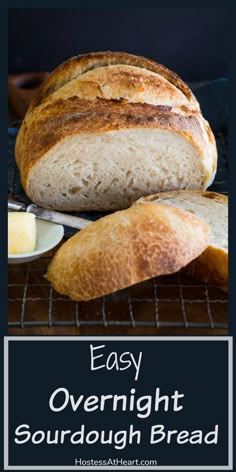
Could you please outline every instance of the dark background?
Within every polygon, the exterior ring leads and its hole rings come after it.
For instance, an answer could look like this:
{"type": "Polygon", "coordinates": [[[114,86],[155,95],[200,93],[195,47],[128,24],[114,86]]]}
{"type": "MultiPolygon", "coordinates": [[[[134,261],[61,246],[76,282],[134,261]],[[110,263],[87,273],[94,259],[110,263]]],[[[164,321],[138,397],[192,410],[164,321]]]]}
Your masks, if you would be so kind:
{"type": "MultiPolygon", "coordinates": [[[[10,465],[74,465],[75,457],[83,459],[103,459],[112,458],[135,459],[156,459],[159,465],[213,465],[218,466],[227,464],[228,448],[228,344],[226,340],[173,341],[141,340],[131,341],[131,339],[113,341],[96,338],[88,340],[73,337],[73,341],[63,340],[48,341],[47,339],[25,341],[20,337],[9,342],[9,451],[10,465]],[[129,396],[131,387],[136,389],[137,398],[142,395],[154,395],[155,389],[159,387],[162,395],[172,395],[175,389],[186,396],[179,403],[185,407],[177,413],[170,408],[166,413],[161,405],[159,412],[154,412],[146,419],[139,419],[134,412],[113,411],[108,403],[103,412],[96,410],[88,414],[81,409],[74,413],[70,407],[58,413],[52,412],[48,405],[51,394],[59,387],[67,388],[77,399],[79,395],[124,394],[129,396]],[[32,432],[39,430],[79,430],[81,424],[85,424],[87,430],[117,430],[128,429],[130,424],[142,431],[142,441],[140,445],[135,444],[127,445],[125,449],[118,450],[111,445],[102,445],[98,442],[92,445],[73,445],[66,441],[64,445],[48,445],[44,443],[37,445],[28,442],[20,446],[14,443],[15,428],[22,424],[29,424],[32,432]],[[149,436],[151,425],[163,424],[167,430],[194,430],[201,429],[206,433],[213,429],[215,424],[219,424],[219,443],[212,445],[192,445],[188,443],[179,445],[174,442],[168,444],[164,441],[155,445],[150,445],[149,436]],[[104,350],[95,351],[95,355],[104,354],[106,359],[110,352],[132,352],[136,359],[141,350],[143,354],[138,381],[134,381],[134,368],[120,371],[102,369],[90,371],[90,353],[89,344],[105,346],[104,350]]],[[[104,363],[104,357],[96,360],[96,365],[104,363]]]]}
{"type": "Polygon", "coordinates": [[[119,50],[146,56],[164,64],[176,72],[186,81],[210,80],[227,75],[228,49],[228,8],[74,8],[55,8],[43,9],[33,8],[21,9],[9,8],[9,73],[32,72],[42,70],[51,70],[71,56],[91,51],[106,50],[119,50]]]}

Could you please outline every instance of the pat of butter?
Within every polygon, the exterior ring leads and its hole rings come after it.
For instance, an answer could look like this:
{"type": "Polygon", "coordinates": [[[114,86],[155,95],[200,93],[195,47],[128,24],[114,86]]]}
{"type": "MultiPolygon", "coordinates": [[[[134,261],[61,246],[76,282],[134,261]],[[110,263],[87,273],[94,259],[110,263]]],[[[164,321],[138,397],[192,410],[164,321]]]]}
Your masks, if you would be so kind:
{"type": "Polygon", "coordinates": [[[36,246],[36,226],[35,215],[30,213],[8,212],[8,254],[22,254],[34,251],[36,246]]]}

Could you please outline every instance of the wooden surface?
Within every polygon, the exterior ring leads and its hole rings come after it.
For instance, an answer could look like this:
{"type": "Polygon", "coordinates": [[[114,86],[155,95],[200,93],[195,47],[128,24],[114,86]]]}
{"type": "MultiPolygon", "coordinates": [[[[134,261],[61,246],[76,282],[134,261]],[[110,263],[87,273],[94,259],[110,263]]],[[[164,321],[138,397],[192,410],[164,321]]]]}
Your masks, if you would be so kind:
{"type": "MultiPolygon", "coordinates": [[[[77,304],[54,292],[44,277],[51,254],[27,265],[15,266],[9,266],[9,321],[12,325],[8,331],[9,335],[145,335],[174,335],[226,335],[228,314],[227,309],[227,298],[225,294],[213,287],[196,284],[181,274],[161,278],[140,284],[130,289],[97,301],[77,304]],[[36,326],[36,323],[43,323],[43,326],[36,326]],[[139,326],[143,321],[147,326],[139,326]],[[120,322],[128,324],[121,327],[120,322]],[[173,324],[165,327],[165,323],[173,324]],[[96,324],[90,326],[91,321],[96,324]]],[[[19,107],[23,96],[23,114],[26,109],[33,94],[37,90],[24,89],[23,94],[16,90],[12,90],[15,84],[21,83],[21,78],[11,77],[10,83],[9,124],[19,118],[19,107]]]]}
{"type": "Polygon", "coordinates": [[[224,336],[228,334],[228,330],[224,329],[219,329],[215,330],[211,329],[205,329],[201,331],[198,329],[179,329],[171,328],[167,329],[141,328],[129,328],[121,329],[117,327],[104,328],[96,327],[91,328],[87,327],[79,328],[60,328],[26,328],[22,329],[16,328],[10,328],[7,333],[11,336],[51,336],[90,336],[139,336],[224,336]]]}

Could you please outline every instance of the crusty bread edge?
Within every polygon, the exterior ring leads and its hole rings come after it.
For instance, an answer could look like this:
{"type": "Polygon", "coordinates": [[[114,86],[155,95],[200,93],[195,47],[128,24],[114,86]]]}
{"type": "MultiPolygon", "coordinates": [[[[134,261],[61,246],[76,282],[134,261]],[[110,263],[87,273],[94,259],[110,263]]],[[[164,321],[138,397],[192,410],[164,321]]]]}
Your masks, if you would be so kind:
{"type": "MultiPolygon", "coordinates": [[[[207,249],[196,259],[186,266],[182,271],[200,282],[202,282],[214,285],[226,292],[228,291],[228,251],[209,245],[207,249]]],[[[210,191],[192,190],[178,190],[176,191],[160,193],[141,198],[134,203],[134,205],[142,203],[147,203],[152,202],[165,194],[171,198],[174,194],[185,193],[192,194],[194,193],[199,194],[207,198],[213,198],[227,204],[229,198],[225,195],[210,191]]],[[[159,204],[162,204],[161,200],[159,204]]]]}
{"type": "MultiPolygon", "coordinates": [[[[99,220],[75,235],[62,246],[57,252],[50,263],[48,269],[47,277],[57,291],[77,301],[85,301],[107,295],[157,276],[170,274],[178,271],[205,249],[210,239],[210,229],[206,222],[184,210],[164,205],[151,204],[145,205],[133,206],[126,210],[114,213],[99,220]],[[100,266],[98,258],[95,263],[93,250],[86,255],[86,241],[96,239],[106,245],[113,253],[105,253],[105,266],[100,266]],[[177,237],[178,231],[175,225],[178,220],[178,226],[183,223],[186,230],[183,234],[185,243],[177,237]],[[194,239],[196,225],[198,225],[200,238],[194,239]],[[72,258],[74,253],[73,265],[68,263],[68,254],[72,258]],[[107,271],[107,266],[114,271],[112,278],[107,271]],[[118,234],[114,241],[113,232],[119,227],[118,234]],[[191,236],[194,246],[186,244],[191,236]],[[69,265],[70,269],[69,275],[63,260],[69,265]],[[129,263],[127,264],[127,251],[130,256],[129,263]],[[80,255],[76,250],[80,243],[80,255]],[[93,267],[89,273],[90,262],[93,267]],[[82,264],[82,272],[78,265],[78,264],[82,264]],[[175,223],[170,225],[173,217],[175,223]],[[93,279],[95,272],[97,279],[93,279]],[[134,247],[139,248],[134,252],[134,247]],[[110,249],[112,243],[114,248],[110,249]]],[[[98,257],[101,257],[101,250],[98,257]]]]}
{"type": "Polygon", "coordinates": [[[208,247],[200,256],[185,267],[182,271],[196,280],[202,282],[209,284],[214,285],[219,288],[225,292],[228,292],[228,255],[227,251],[212,246],[208,246],[208,247]]]}
{"type": "Polygon", "coordinates": [[[68,82],[92,69],[103,66],[116,65],[127,65],[136,66],[156,73],[162,76],[183,93],[190,103],[198,108],[198,103],[195,96],[185,82],[174,72],[170,70],[165,66],[147,58],[123,52],[111,51],[104,51],[100,52],[90,53],[74,56],[58,66],[48,77],[41,86],[38,93],[32,101],[29,110],[29,114],[36,107],[56,89],[56,90],[68,82]]]}
{"type": "MultiPolygon", "coordinates": [[[[180,194],[193,194],[193,193],[202,195],[206,198],[212,199],[216,199],[220,201],[222,201],[222,203],[228,203],[228,196],[223,194],[208,190],[172,190],[174,191],[162,192],[161,192],[144,197],[142,197],[136,201],[133,205],[139,204],[142,203],[150,203],[161,198],[165,195],[171,198],[173,195],[180,194]]],[[[160,204],[162,204],[161,201],[160,204]]]]}

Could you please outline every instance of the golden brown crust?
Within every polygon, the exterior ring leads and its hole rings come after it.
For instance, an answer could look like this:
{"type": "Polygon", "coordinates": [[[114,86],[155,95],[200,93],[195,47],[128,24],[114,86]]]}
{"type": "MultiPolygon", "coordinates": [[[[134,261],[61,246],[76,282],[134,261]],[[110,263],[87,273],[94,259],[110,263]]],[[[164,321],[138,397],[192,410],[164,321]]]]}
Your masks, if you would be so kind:
{"type": "Polygon", "coordinates": [[[219,288],[228,293],[228,252],[224,250],[212,246],[208,246],[208,248],[196,259],[184,268],[184,272],[192,277],[196,280],[202,282],[215,285],[219,288]]]}
{"type": "MultiPolygon", "coordinates": [[[[195,260],[190,263],[184,270],[184,272],[199,281],[209,283],[215,285],[225,291],[228,291],[228,251],[226,250],[209,245],[205,251],[195,260]]],[[[179,190],[181,191],[176,191],[160,193],[141,198],[133,204],[135,205],[157,201],[160,197],[160,204],[162,204],[163,198],[173,198],[177,195],[188,195],[198,194],[207,199],[213,199],[225,205],[228,205],[228,196],[214,192],[197,190],[179,190]]]]}
{"type": "Polygon", "coordinates": [[[29,113],[42,113],[43,108],[54,101],[60,99],[67,99],[74,96],[77,96],[82,99],[93,100],[97,98],[112,99],[118,100],[123,99],[136,103],[148,103],[154,105],[164,105],[176,107],[185,113],[200,112],[198,102],[193,103],[189,101],[183,93],[160,75],[141,68],[128,65],[115,65],[117,66],[100,67],[92,70],[68,82],[42,100],[40,104],[29,113]]]}
{"type": "MultiPolygon", "coordinates": [[[[22,184],[26,192],[30,195],[29,188],[29,181],[31,169],[55,146],[70,137],[82,134],[106,133],[110,131],[141,128],[158,129],[166,130],[186,138],[193,146],[193,153],[199,161],[198,169],[201,174],[198,178],[198,186],[205,189],[211,182],[215,173],[217,161],[217,155],[214,137],[207,123],[201,115],[198,102],[186,84],[174,73],[163,66],[151,60],[129,54],[109,51],[82,55],[71,59],[57,68],[42,85],[41,89],[33,101],[27,113],[17,137],[15,151],[16,159],[20,172],[22,184]]],[[[35,176],[38,168],[35,167],[35,176]]]]}
{"type": "Polygon", "coordinates": [[[31,111],[36,107],[46,98],[65,84],[84,74],[88,71],[99,67],[113,65],[130,65],[145,69],[159,74],[172,84],[183,93],[189,102],[194,105],[198,105],[196,99],[187,85],[182,81],[178,75],[168,69],[164,66],[144,57],[120,52],[105,51],[107,52],[88,53],[84,55],[80,55],[72,58],[62,64],[50,74],[50,75],[42,85],[39,92],[31,104],[30,111],[31,111]]]}
{"type": "MultiPolygon", "coordinates": [[[[205,158],[205,149],[207,145],[202,134],[198,115],[194,114],[186,116],[172,112],[170,107],[157,106],[140,103],[130,103],[125,100],[106,100],[98,98],[94,100],[84,100],[74,96],[64,101],[60,99],[45,107],[42,114],[37,115],[28,122],[23,123],[17,138],[15,151],[17,164],[20,170],[22,183],[27,192],[27,182],[29,173],[34,164],[51,149],[54,145],[70,136],[87,133],[104,133],[109,131],[134,128],[143,128],[168,130],[179,134],[188,139],[197,150],[200,160],[205,158]]],[[[214,167],[217,162],[213,162],[214,167]]]]}
{"type": "Polygon", "coordinates": [[[68,240],[57,252],[49,266],[47,277],[57,291],[75,300],[87,300],[105,295],[156,276],[175,272],[195,258],[205,249],[209,242],[210,232],[208,225],[196,216],[182,210],[163,205],[149,204],[140,204],[100,219],[68,240]]]}

